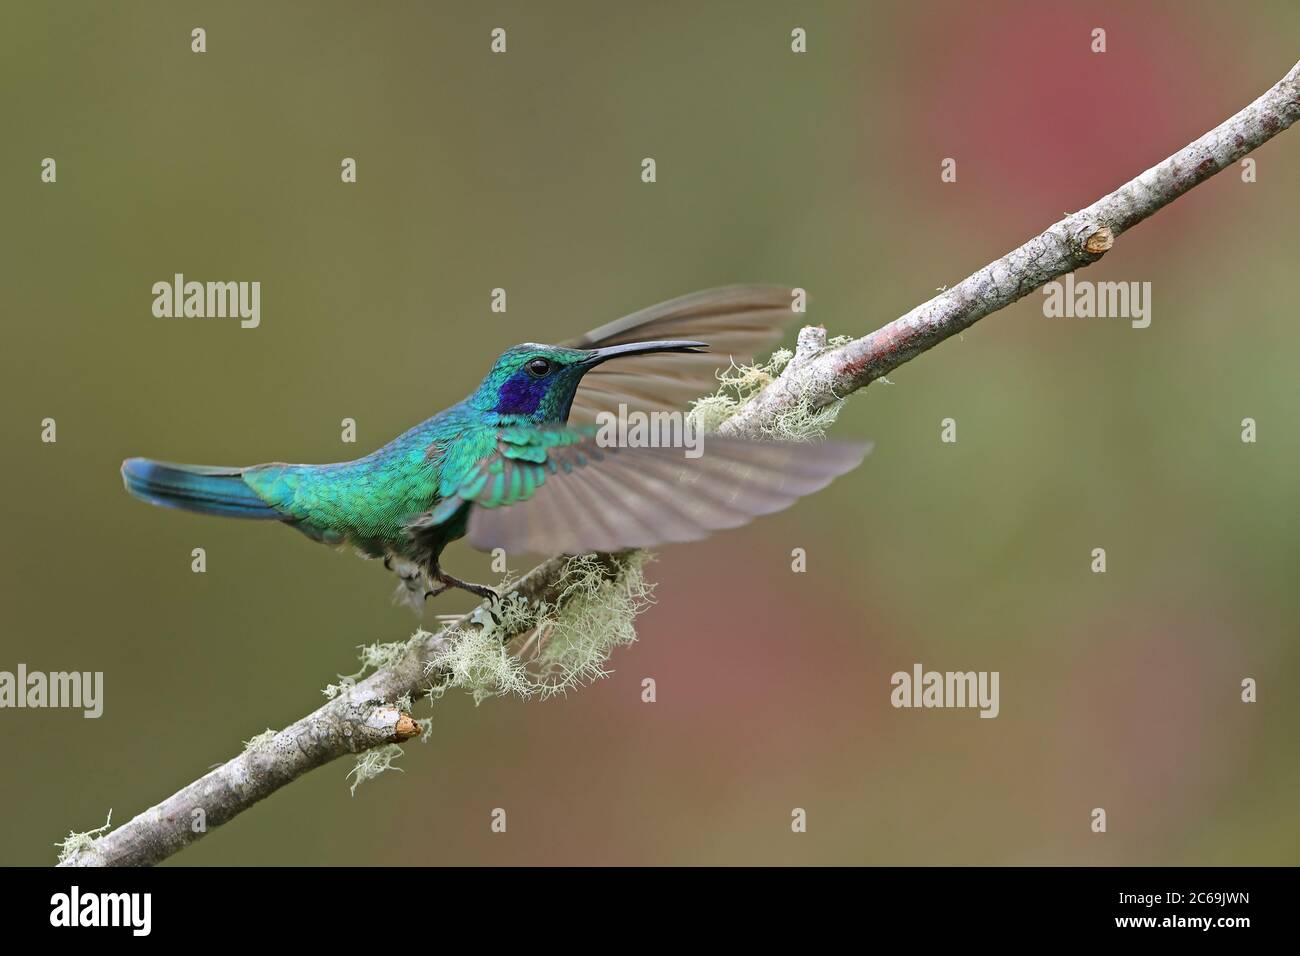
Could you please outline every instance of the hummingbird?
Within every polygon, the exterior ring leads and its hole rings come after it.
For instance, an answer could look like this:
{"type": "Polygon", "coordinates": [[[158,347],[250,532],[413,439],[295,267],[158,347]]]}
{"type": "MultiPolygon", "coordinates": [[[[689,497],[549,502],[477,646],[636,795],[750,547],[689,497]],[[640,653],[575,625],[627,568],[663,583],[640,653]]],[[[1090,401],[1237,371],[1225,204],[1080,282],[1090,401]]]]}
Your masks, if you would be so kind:
{"type": "Polygon", "coordinates": [[[505,349],[472,395],[420,423],[370,454],[352,461],[319,465],[270,463],[241,467],[207,466],[128,458],[120,468],[127,492],[151,504],[210,515],[284,523],[318,542],[380,560],[400,577],[396,598],[419,611],[427,599],[454,587],[491,599],[496,590],[452,576],[440,563],[445,546],[465,536],[478,550],[551,554],[588,554],[690,541],[782,509],[856,466],[870,449],[866,443],[770,441],[705,435],[699,457],[687,457],[680,448],[601,443],[596,423],[602,414],[670,411],[717,388],[717,372],[775,342],[792,313],[790,288],[744,284],[709,290],[660,303],[559,345],[528,343],[505,349]]]}

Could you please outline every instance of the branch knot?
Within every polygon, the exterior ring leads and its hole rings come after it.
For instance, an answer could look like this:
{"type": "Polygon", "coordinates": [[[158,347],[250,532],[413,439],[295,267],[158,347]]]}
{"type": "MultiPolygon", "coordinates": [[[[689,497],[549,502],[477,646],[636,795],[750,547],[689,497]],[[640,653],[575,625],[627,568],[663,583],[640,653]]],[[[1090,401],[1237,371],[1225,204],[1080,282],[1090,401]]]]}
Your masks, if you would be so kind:
{"type": "Polygon", "coordinates": [[[1087,237],[1084,243],[1084,252],[1098,256],[1103,254],[1113,246],[1114,240],[1113,234],[1108,226],[1102,225],[1097,230],[1087,237]]]}

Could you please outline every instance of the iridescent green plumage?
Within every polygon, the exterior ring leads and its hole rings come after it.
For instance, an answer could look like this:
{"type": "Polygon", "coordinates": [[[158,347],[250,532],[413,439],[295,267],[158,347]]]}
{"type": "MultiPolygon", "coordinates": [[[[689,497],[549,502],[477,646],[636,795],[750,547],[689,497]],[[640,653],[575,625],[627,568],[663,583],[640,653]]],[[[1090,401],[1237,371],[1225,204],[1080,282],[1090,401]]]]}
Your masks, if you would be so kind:
{"type": "Polygon", "coordinates": [[[466,534],[477,548],[576,553],[690,540],[783,507],[858,463],[866,447],[829,443],[807,446],[710,438],[699,460],[684,459],[680,449],[600,447],[591,420],[602,410],[660,411],[711,391],[716,370],[771,343],[789,316],[789,290],[747,286],[716,290],[668,302],[598,329],[568,346],[520,345],[503,352],[473,395],[411,429],[368,456],[349,462],[321,465],[266,464],[242,468],[213,468],[128,459],[121,469],[129,492],[152,503],[211,514],[283,521],[319,542],[352,549],[396,567],[413,599],[456,585],[486,595],[489,589],[461,581],[442,571],[439,558],[446,544],[466,534]]]}

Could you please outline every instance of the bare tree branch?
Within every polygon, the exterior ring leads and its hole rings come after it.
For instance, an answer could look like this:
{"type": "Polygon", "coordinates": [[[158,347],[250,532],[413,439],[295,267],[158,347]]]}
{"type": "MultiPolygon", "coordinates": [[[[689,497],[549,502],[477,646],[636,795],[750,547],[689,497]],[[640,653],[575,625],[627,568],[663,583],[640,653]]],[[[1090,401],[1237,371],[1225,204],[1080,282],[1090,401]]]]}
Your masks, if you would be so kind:
{"type": "MultiPolygon", "coordinates": [[[[803,404],[818,408],[840,399],[976,322],[1061,276],[1098,260],[1122,233],[1292,125],[1300,114],[1300,66],[1299,62],[1278,84],[1230,119],[1087,208],[1062,219],[1031,240],[883,328],[840,347],[826,350],[824,330],[803,329],[797,352],[780,376],[721,425],[721,433],[756,437],[785,410],[803,404]]],[[[406,740],[419,732],[412,718],[395,707],[396,700],[421,698],[431,682],[426,663],[444,646],[451,628],[475,626],[468,615],[408,648],[401,658],[266,741],[258,743],[115,830],[70,854],[62,865],[149,865],[163,860],[308,771],[344,755],[406,740]],[[196,811],[202,811],[204,828],[196,832],[196,811]]],[[[563,557],[550,559],[529,572],[516,587],[527,599],[558,600],[565,563],[563,557]]],[[[609,576],[617,575],[619,565],[613,557],[603,556],[609,576]]]]}

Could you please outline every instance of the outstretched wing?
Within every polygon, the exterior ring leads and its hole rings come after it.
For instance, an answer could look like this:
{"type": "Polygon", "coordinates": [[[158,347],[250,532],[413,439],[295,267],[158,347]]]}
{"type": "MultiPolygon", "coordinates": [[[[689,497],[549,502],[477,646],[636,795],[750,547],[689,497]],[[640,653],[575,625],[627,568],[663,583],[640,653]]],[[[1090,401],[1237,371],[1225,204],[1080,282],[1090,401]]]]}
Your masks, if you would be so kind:
{"type": "Polygon", "coordinates": [[[756,516],[781,510],[857,465],[869,450],[866,444],[758,442],[704,435],[700,457],[686,458],[683,447],[599,447],[595,428],[558,427],[502,429],[496,453],[485,460],[422,522],[438,525],[469,504],[468,538],[479,549],[503,548],[509,553],[576,554],[696,540],[715,530],[743,525],[756,516]]]}
{"type": "Polygon", "coordinates": [[[594,422],[600,411],[617,412],[620,402],[635,410],[650,411],[682,408],[689,401],[713,393],[717,388],[717,373],[733,362],[749,361],[770,349],[792,317],[792,289],[783,286],[738,285],[699,292],[662,303],[611,322],[563,345],[586,349],[657,339],[682,339],[706,342],[711,347],[707,353],[677,353],[627,357],[595,367],[584,376],[573,402],[569,421],[579,425],[594,422]]]}

